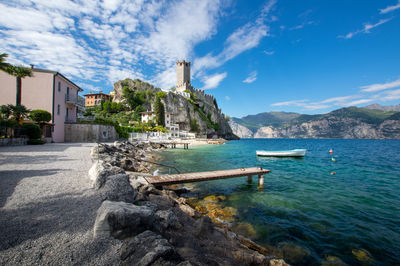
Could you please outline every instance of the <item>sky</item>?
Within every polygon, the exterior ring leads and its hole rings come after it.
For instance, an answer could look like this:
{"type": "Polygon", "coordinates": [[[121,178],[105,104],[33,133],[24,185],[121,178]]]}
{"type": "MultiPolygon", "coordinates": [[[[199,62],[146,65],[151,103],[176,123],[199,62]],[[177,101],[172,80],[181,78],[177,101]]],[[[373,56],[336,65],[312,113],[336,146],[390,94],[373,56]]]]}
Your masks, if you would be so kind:
{"type": "Polygon", "coordinates": [[[285,0],[162,0],[158,1],[132,0],[52,0],[0,0],[0,53],[10,54],[7,62],[58,71],[69,78],[84,90],[83,94],[93,91],[111,92],[115,81],[127,78],[138,78],[168,91],[176,82],[175,61],[184,59],[191,62],[191,81],[193,86],[215,96],[224,113],[234,117],[238,117],[270,111],[284,111],[311,114],[324,113],[347,106],[365,106],[372,103],[391,105],[400,103],[400,0],[337,0],[333,1],[305,0],[301,1],[285,0]]]}

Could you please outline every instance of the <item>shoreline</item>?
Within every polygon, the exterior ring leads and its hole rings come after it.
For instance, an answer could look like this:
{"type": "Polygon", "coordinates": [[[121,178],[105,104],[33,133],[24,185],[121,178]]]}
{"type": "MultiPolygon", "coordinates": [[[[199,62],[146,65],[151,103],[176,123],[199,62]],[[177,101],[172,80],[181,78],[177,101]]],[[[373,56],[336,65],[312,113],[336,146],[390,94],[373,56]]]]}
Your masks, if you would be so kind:
{"type": "MultiPolygon", "coordinates": [[[[104,194],[104,200],[98,212],[94,228],[94,238],[116,238],[123,241],[123,250],[128,249],[132,242],[139,241],[144,233],[150,237],[162,239],[171,244],[175,260],[193,265],[213,264],[250,265],[287,265],[283,260],[275,258],[268,249],[260,246],[245,237],[235,234],[230,228],[217,227],[208,216],[203,216],[188,204],[186,198],[180,197],[181,190],[167,187],[157,188],[147,183],[143,177],[148,174],[150,168],[147,163],[141,163],[129,162],[128,156],[121,156],[121,154],[138,156],[142,158],[155,158],[151,152],[166,148],[161,144],[149,144],[121,142],[115,142],[113,146],[103,145],[92,149],[91,154],[96,161],[89,172],[89,176],[93,181],[94,187],[104,194]],[[135,212],[135,218],[140,217],[139,222],[142,232],[130,232],[133,225],[125,225],[121,228],[114,225],[129,220],[129,212],[135,212]],[[121,191],[122,187],[127,184],[129,179],[129,187],[121,191]],[[110,217],[114,217],[115,221],[110,223],[110,217]],[[224,249],[215,248],[216,244],[224,249]],[[124,239],[132,239],[129,243],[124,239]]],[[[140,247],[135,246],[133,254],[121,256],[122,263],[139,263],[136,255],[140,247]]],[[[159,259],[169,261],[168,257],[160,255],[159,259]]],[[[205,143],[196,141],[196,145],[205,145],[205,143]]]]}

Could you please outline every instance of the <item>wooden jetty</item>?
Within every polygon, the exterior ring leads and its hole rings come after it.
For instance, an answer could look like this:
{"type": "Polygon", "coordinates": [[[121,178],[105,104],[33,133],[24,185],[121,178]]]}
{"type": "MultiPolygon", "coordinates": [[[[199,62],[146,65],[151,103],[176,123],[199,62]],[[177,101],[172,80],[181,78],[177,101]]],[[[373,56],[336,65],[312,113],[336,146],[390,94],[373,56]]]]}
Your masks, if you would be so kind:
{"type": "Polygon", "coordinates": [[[252,167],[250,168],[244,168],[225,170],[214,171],[202,172],[198,172],[179,174],[168,175],[154,176],[148,176],[144,177],[147,181],[147,182],[157,186],[166,185],[197,182],[237,177],[246,176],[248,177],[248,182],[251,183],[253,175],[258,175],[258,182],[260,187],[263,187],[264,179],[263,175],[268,173],[271,171],[260,167],[252,167]]]}
{"type": "Polygon", "coordinates": [[[189,149],[189,144],[191,143],[187,142],[151,142],[153,143],[166,145],[168,146],[169,144],[171,148],[176,148],[176,145],[183,145],[184,150],[185,149],[189,149]]]}

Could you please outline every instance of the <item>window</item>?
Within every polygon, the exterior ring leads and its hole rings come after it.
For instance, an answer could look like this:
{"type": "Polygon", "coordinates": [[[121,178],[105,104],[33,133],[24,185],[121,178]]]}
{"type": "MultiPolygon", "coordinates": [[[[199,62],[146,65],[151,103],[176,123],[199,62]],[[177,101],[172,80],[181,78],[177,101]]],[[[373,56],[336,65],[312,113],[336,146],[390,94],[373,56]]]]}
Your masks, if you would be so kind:
{"type": "Polygon", "coordinates": [[[67,120],[69,116],[69,110],[70,109],[66,108],[66,116],[67,120]]]}
{"type": "Polygon", "coordinates": [[[58,81],[58,90],[60,93],[61,89],[61,83],[62,82],[58,81]]]}
{"type": "Polygon", "coordinates": [[[58,105],[57,108],[57,115],[60,115],[60,105],[58,105]]]}

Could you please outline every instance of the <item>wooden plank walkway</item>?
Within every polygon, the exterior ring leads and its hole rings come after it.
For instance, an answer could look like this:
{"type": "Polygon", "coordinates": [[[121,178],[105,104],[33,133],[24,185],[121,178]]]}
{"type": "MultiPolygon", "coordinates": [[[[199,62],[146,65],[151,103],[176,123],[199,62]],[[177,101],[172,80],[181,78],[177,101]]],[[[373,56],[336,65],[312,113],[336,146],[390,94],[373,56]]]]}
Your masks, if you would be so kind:
{"type": "Polygon", "coordinates": [[[254,167],[250,168],[244,168],[225,170],[214,171],[202,172],[198,172],[179,174],[168,175],[154,176],[149,176],[145,177],[148,183],[155,185],[167,185],[196,182],[212,180],[230,178],[244,176],[248,176],[248,182],[251,182],[252,175],[258,175],[259,179],[259,185],[262,186],[263,184],[263,175],[268,173],[271,171],[269,170],[258,167],[254,167]]]}

